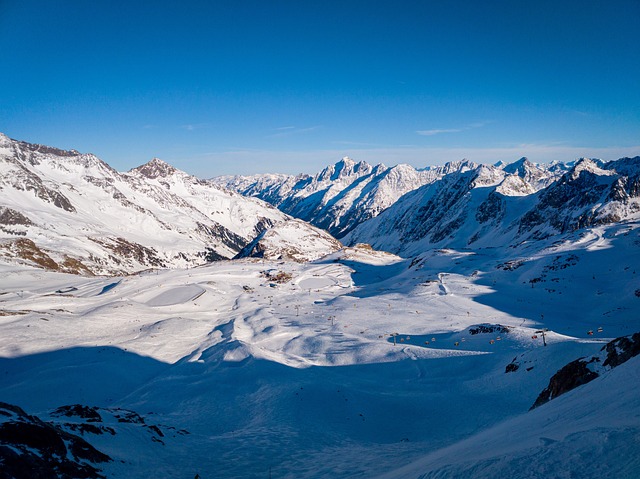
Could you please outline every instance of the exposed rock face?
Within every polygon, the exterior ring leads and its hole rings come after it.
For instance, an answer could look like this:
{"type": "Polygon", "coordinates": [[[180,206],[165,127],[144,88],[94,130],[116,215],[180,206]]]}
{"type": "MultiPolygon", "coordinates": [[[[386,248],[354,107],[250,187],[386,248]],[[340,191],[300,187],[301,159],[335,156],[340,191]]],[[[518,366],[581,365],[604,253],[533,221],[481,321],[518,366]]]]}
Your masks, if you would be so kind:
{"type": "Polygon", "coordinates": [[[618,338],[615,340],[607,344],[603,349],[607,353],[606,358],[603,363],[603,366],[609,366],[613,368],[640,354],[640,333],[636,333],[631,336],[618,338]]]}
{"type": "Polygon", "coordinates": [[[11,257],[24,259],[45,269],[54,270],[58,270],[58,263],[51,258],[47,253],[38,248],[34,242],[26,238],[24,239],[18,239],[0,244],[0,254],[11,257]]]}
{"type": "Polygon", "coordinates": [[[520,365],[517,361],[516,363],[515,359],[505,367],[505,373],[516,372],[520,367],[520,365]]]}
{"type": "MultiPolygon", "coordinates": [[[[203,223],[197,222],[196,230],[206,236],[216,238],[231,251],[237,251],[247,245],[247,239],[235,233],[217,222],[212,222],[208,225],[203,223]]],[[[265,218],[259,218],[255,226],[251,236],[258,235],[274,223],[273,220],[265,218]]],[[[224,258],[221,254],[220,258],[224,258]]]]}
{"type": "Polygon", "coordinates": [[[542,391],[536,400],[531,409],[535,408],[577,387],[587,383],[598,377],[597,373],[592,371],[587,367],[588,363],[582,359],[578,359],[568,364],[559,370],[550,380],[548,387],[542,391]]]}
{"type": "Polygon", "coordinates": [[[488,196],[486,200],[477,208],[475,216],[476,220],[481,224],[491,221],[499,221],[504,217],[506,206],[503,197],[495,191],[493,191],[488,196]]]}
{"type": "Polygon", "coordinates": [[[592,160],[582,159],[572,170],[566,174],[556,183],[541,193],[536,209],[526,213],[520,224],[520,232],[531,230],[541,224],[548,223],[560,233],[598,224],[612,222],[603,217],[599,221],[599,215],[593,209],[602,198],[615,184],[617,178],[608,170],[603,170],[592,160]]]}
{"type": "Polygon", "coordinates": [[[81,261],[63,254],[57,261],[52,258],[50,252],[39,248],[32,240],[25,238],[18,238],[20,239],[8,240],[0,243],[0,257],[22,260],[28,264],[34,265],[44,269],[66,273],[93,276],[92,271],[84,264],[81,261]]]}
{"type": "Polygon", "coordinates": [[[166,265],[158,256],[158,252],[154,249],[146,247],[137,243],[131,242],[121,237],[115,238],[90,238],[90,240],[100,245],[113,252],[112,261],[119,263],[124,259],[128,259],[154,267],[166,267],[166,265]]]}
{"type": "Polygon", "coordinates": [[[34,223],[27,217],[18,211],[7,207],[0,207],[0,224],[5,225],[17,225],[30,226],[34,223]]]}
{"type": "Polygon", "coordinates": [[[29,415],[19,407],[0,402],[0,452],[1,476],[8,478],[52,478],[69,477],[82,479],[104,477],[96,465],[111,461],[110,457],[97,450],[83,438],[65,431],[59,427],[45,422],[34,416],[29,415]]]}
{"type": "Polygon", "coordinates": [[[58,407],[52,414],[52,416],[63,417],[78,417],[86,420],[89,422],[102,422],[102,418],[97,408],[77,404],[74,405],[58,407]]]}
{"type": "Polygon", "coordinates": [[[621,337],[607,343],[601,350],[600,354],[589,359],[581,358],[573,361],[563,367],[551,378],[548,386],[540,394],[530,409],[538,407],[555,398],[595,379],[601,374],[626,362],[630,359],[640,354],[640,333],[636,333],[630,336],[621,337]]]}
{"type": "Polygon", "coordinates": [[[516,191],[520,190],[524,194],[530,194],[545,188],[551,184],[556,178],[556,174],[549,174],[549,169],[541,167],[532,163],[526,158],[523,158],[513,163],[505,165],[502,169],[511,175],[509,178],[517,179],[521,181],[515,181],[509,186],[513,186],[516,191]]]}
{"type": "Polygon", "coordinates": [[[179,171],[169,164],[157,158],[155,158],[145,164],[133,169],[132,171],[140,175],[150,179],[167,178],[177,173],[179,171]]]}
{"type": "Polygon", "coordinates": [[[51,204],[68,212],[75,212],[75,208],[67,197],[59,191],[47,185],[39,176],[19,162],[20,154],[16,157],[5,158],[5,162],[13,167],[10,175],[5,176],[4,180],[5,184],[17,190],[31,192],[38,198],[43,201],[51,204]]]}
{"type": "MultiPolygon", "coordinates": [[[[178,430],[174,427],[150,423],[146,418],[134,411],[120,408],[103,408],[78,404],[59,407],[49,413],[50,421],[46,422],[39,418],[28,414],[19,407],[0,402],[0,479],[29,479],[33,478],[56,479],[89,479],[106,477],[101,470],[101,465],[112,461],[125,462],[115,457],[110,457],[97,449],[89,442],[102,435],[100,444],[107,444],[111,441],[123,440],[129,443],[132,437],[158,448],[163,448],[168,440],[178,441],[190,433],[183,429],[178,430]]],[[[162,453],[163,449],[157,449],[158,453],[162,453]]]]}

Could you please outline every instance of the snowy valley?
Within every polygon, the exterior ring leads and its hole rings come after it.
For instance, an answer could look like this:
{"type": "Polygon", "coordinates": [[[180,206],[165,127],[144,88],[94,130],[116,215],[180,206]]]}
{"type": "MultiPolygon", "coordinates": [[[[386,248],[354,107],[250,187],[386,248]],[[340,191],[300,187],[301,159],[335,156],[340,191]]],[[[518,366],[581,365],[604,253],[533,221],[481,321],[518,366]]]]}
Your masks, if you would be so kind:
{"type": "Polygon", "coordinates": [[[0,138],[0,276],[0,477],[213,478],[358,478],[637,477],[640,473],[640,334],[640,157],[609,162],[583,159],[571,164],[535,165],[524,159],[510,165],[480,165],[465,161],[420,170],[404,165],[388,168],[345,159],[313,176],[271,175],[200,180],[157,160],[123,174],[95,157],[0,138]]]}

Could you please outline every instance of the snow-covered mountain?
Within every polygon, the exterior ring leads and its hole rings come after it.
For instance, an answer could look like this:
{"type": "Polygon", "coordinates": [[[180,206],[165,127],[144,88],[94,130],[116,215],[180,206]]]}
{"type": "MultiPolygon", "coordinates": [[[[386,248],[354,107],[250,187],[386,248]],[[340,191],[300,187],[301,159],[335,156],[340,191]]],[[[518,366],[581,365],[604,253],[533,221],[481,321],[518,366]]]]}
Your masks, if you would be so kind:
{"type": "Polygon", "coordinates": [[[572,232],[578,229],[640,218],[640,156],[605,163],[598,160],[582,159],[569,168],[556,165],[549,167],[536,166],[523,159],[513,164],[500,167],[471,164],[407,194],[378,216],[360,225],[342,240],[347,244],[366,242],[377,248],[408,256],[414,256],[432,248],[445,247],[474,249],[514,244],[572,232]]]}
{"type": "Polygon", "coordinates": [[[247,257],[262,258],[273,260],[283,260],[301,262],[313,261],[335,252],[342,248],[342,244],[326,232],[300,220],[290,220],[278,223],[262,232],[250,243],[239,252],[236,258],[243,258],[247,257]]]}
{"type": "Polygon", "coordinates": [[[509,244],[571,231],[582,228],[636,217],[639,207],[637,191],[640,159],[636,157],[606,163],[585,158],[569,163],[535,164],[524,158],[510,164],[482,165],[464,160],[422,170],[404,164],[389,168],[383,165],[373,166],[346,158],[312,176],[258,175],[247,177],[217,177],[213,181],[246,195],[262,198],[285,212],[327,230],[346,244],[369,243],[377,248],[404,255],[415,256],[432,247],[489,247],[499,244],[509,244]]]}
{"type": "Polygon", "coordinates": [[[118,172],[95,156],[12,140],[0,134],[0,255],[51,269],[80,273],[127,273],[151,267],[168,267],[196,265],[217,259],[233,257],[248,243],[269,226],[287,220],[287,216],[264,202],[223,189],[210,182],[193,177],[157,159],[125,173],[118,172]]]}
{"type": "Polygon", "coordinates": [[[420,170],[405,164],[390,167],[380,164],[373,166],[363,161],[356,162],[347,157],[327,167],[315,175],[278,175],[230,176],[218,177],[211,179],[216,183],[245,195],[260,198],[277,207],[282,211],[326,230],[337,238],[341,238],[363,221],[376,216],[391,205],[404,194],[421,186],[435,181],[451,171],[463,166],[462,162],[451,163],[443,167],[436,167],[420,170]]]}

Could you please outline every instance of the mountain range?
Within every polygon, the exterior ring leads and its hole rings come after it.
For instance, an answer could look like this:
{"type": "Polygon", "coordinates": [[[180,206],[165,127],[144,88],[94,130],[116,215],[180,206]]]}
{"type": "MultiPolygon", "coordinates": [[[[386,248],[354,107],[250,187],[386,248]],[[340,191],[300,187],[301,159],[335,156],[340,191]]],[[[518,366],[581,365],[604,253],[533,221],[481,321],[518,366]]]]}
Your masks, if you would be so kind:
{"type": "Polygon", "coordinates": [[[0,245],[0,255],[49,269],[82,274],[124,274],[151,268],[186,267],[235,256],[252,240],[271,226],[293,219],[261,200],[246,197],[185,173],[158,159],[124,173],[116,171],[96,156],[13,140],[1,134],[0,139],[0,230],[4,238],[0,245]]]}
{"type": "Polygon", "coordinates": [[[563,235],[587,228],[640,218],[640,157],[607,162],[582,158],[569,168],[564,165],[551,167],[535,165],[525,160],[500,168],[492,166],[467,164],[466,168],[446,176],[441,180],[408,193],[374,219],[362,224],[343,239],[344,243],[367,242],[378,248],[408,256],[414,256],[425,250],[441,247],[482,249],[503,245],[513,246],[526,242],[555,237],[559,240],[563,235]]]}
{"type": "Polygon", "coordinates": [[[442,247],[467,248],[482,248],[502,244],[514,244],[563,234],[584,228],[639,218],[640,208],[640,156],[607,162],[585,158],[569,163],[535,164],[524,158],[510,164],[482,165],[465,160],[420,170],[404,164],[389,168],[383,165],[373,166],[345,158],[313,176],[259,175],[244,177],[217,177],[213,181],[246,195],[260,198],[288,213],[327,230],[346,244],[368,243],[376,248],[407,256],[415,256],[428,249],[442,247]]]}
{"type": "Polygon", "coordinates": [[[348,479],[358,477],[391,479],[528,477],[635,478],[640,475],[640,392],[640,157],[607,161],[583,158],[571,163],[535,164],[524,158],[510,164],[481,165],[466,160],[420,170],[403,164],[392,168],[344,159],[315,175],[196,178],[158,159],[126,172],[118,172],[93,155],[0,138],[0,383],[0,478],[75,477],[100,479],[174,477],[348,479]]]}
{"type": "Polygon", "coordinates": [[[186,267],[235,256],[240,253],[264,256],[265,240],[260,248],[245,248],[258,237],[263,238],[269,228],[298,218],[295,229],[302,234],[289,238],[286,247],[273,241],[283,235],[269,232],[270,257],[277,257],[276,250],[306,249],[309,254],[297,256],[302,260],[335,251],[341,244],[308,224],[324,230],[348,245],[367,243],[378,249],[413,257],[430,248],[484,248],[499,244],[517,244],[594,226],[639,218],[640,206],[640,157],[607,162],[583,158],[573,163],[535,164],[524,158],[510,164],[482,165],[465,160],[420,170],[408,165],[388,167],[345,158],[314,175],[266,175],[221,177],[205,180],[186,174],[158,158],[122,174],[95,156],[12,140],[0,135],[0,228],[5,238],[0,245],[0,255],[63,271],[87,274],[129,273],[152,267],[186,267]],[[304,236],[322,237],[319,253],[311,253],[304,236]]]}
{"type": "Polygon", "coordinates": [[[456,163],[430,169],[418,170],[409,165],[398,165],[390,168],[382,164],[373,166],[363,161],[356,162],[346,157],[332,165],[328,166],[315,175],[281,175],[225,176],[213,178],[216,183],[245,195],[259,198],[277,207],[284,212],[309,222],[316,226],[326,230],[337,238],[341,238],[361,223],[377,215],[396,201],[404,194],[421,186],[435,181],[456,168],[456,163]]]}

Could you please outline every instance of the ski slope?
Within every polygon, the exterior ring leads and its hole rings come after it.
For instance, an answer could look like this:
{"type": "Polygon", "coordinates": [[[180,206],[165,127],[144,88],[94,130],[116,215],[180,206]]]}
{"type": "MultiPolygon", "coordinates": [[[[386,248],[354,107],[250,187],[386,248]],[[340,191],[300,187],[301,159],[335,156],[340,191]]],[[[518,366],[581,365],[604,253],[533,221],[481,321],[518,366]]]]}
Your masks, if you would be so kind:
{"type": "MultiPolygon", "coordinates": [[[[101,408],[104,424],[116,433],[82,435],[92,445],[115,460],[98,466],[108,478],[186,477],[219,478],[296,478],[541,477],[600,477],[606,469],[618,477],[637,477],[640,429],[637,358],[529,413],[529,409],[556,370],[575,359],[596,354],[610,339],[640,331],[639,287],[640,239],[635,222],[595,228],[559,241],[474,251],[434,250],[409,260],[362,246],[344,249],[310,263],[247,259],[220,262],[186,270],[161,270],[114,278],[91,278],[47,272],[16,265],[2,265],[0,297],[0,399],[41,418],[61,422],[53,413],[60,406],[78,404],[101,408]],[[117,410],[134,411],[164,434],[160,436],[139,423],[118,421],[117,410]],[[520,368],[507,374],[504,369],[515,360],[520,368]],[[539,329],[548,328],[543,345],[539,329]]],[[[65,428],[82,420],[68,417],[65,428]]]]}

